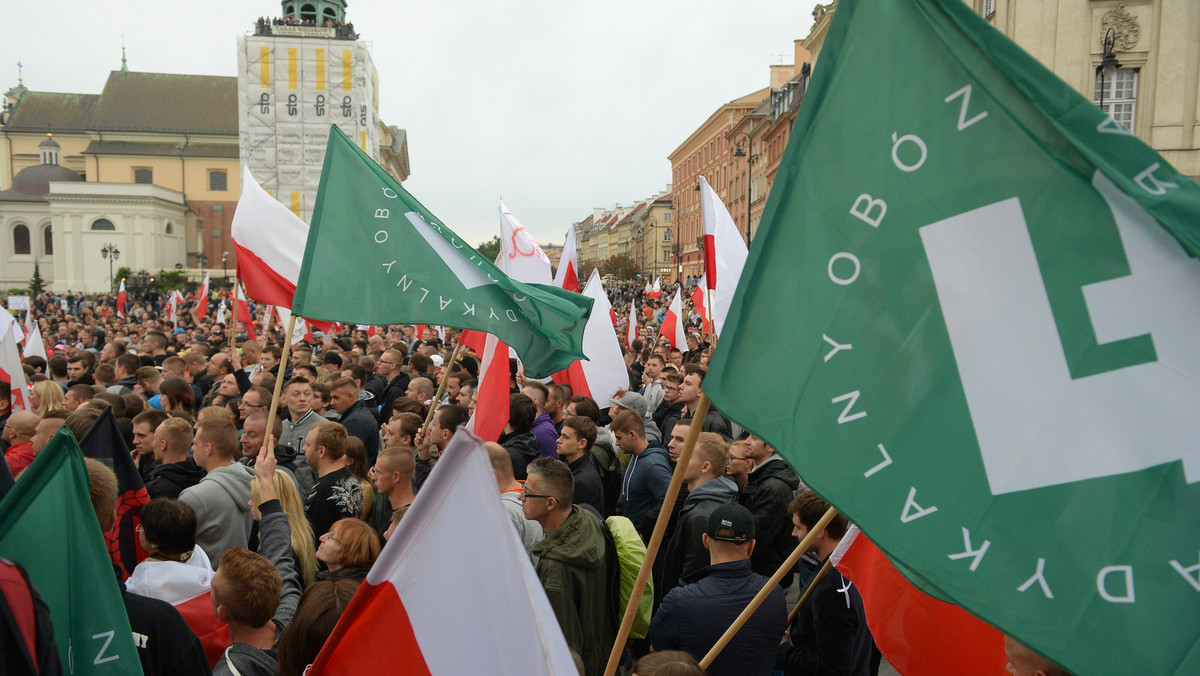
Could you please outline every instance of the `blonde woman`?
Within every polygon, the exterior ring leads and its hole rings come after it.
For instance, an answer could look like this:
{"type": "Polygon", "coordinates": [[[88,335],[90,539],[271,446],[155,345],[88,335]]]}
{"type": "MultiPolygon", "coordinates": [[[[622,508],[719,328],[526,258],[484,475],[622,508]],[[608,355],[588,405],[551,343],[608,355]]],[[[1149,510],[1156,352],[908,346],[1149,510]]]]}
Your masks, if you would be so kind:
{"type": "Polygon", "coordinates": [[[58,384],[48,379],[34,384],[30,391],[30,403],[34,413],[40,417],[44,417],[49,411],[63,409],[64,392],[58,384]]]}
{"type": "MultiPolygon", "coordinates": [[[[317,568],[313,531],[304,513],[303,501],[291,476],[285,470],[275,469],[273,484],[282,509],[288,518],[293,556],[305,587],[315,579],[317,568]]],[[[251,507],[255,519],[259,520],[261,516],[257,507],[262,501],[262,494],[259,479],[256,477],[251,480],[251,507]]]]}

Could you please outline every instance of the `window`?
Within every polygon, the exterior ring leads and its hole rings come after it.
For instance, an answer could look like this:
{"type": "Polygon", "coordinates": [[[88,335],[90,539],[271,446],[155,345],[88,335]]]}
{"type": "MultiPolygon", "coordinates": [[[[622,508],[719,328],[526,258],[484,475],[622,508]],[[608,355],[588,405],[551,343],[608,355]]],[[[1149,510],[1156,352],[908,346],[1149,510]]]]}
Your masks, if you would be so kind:
{"type": "Polygon", "coordinates": [[[220,229],[215,227],[212,231],[212,238],[215,239],[219,239],[222,237],[222,233],[220,229]]]}
{"type": "Polygon", "coordinates": [[[669,212],[664,215],[664,220],[668,222],[672,220],[672,213],[669,212]]]}
{"type": "Polygon", "coordinates": [[[1100,72],[1096,74],[1094,94],[1094,101],[1116,121],[1129,130],[1133,130],[1136,110],[1136,96],[1138,71],[1133,69],[1117,70],[1112,77],[1105,77],[1100,72]]]}
{"type": "Polygon", "coordinates": [[[153,184],[153,170],[146,168],[134,169],[134,183],[139,184],[153,184]]]}
{"type": "Polygon", "coordinates": [[[28,227],[22,224],[17,224],[13,230],[13,253],[19,255],[29,255],[31,251],[30,233],[28,227]]]}
{"type": "Polygon", "coordinates": [[[173,227],[171,223],[167,221],[165,228],[165,234],[170,235],[173,233],[173,227]]]}
{"type": "Polygon", "coordinates": [[[670,242],[672,237],[671,230],[667,229],[669,230],[664,230],[663,241],[670,242]]]}
{"type": "Polygon", "coordinates": [[[93,222],[91,226],[91,230],[96,231],[115,231],[116,229],[113,223],[107,219],[102,218],[93,222]]]}
{"type": "Polygon", "coordinates": [[[227,173],[223,169],[209,172],[209,189],[213,191],[227,191],[227,173]]]}
{"type": "Polygon", "coordinates": [[[53,249],[52,226],[46,226],[43,231],[44,247],[44,255],[53,255],[53,249]]]}

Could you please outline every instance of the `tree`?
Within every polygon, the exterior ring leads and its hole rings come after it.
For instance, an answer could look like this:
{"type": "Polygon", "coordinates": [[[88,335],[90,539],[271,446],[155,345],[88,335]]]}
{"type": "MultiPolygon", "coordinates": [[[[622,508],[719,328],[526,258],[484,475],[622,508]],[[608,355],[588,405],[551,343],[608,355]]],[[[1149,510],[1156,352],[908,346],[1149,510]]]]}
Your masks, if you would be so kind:
{"type": "Polygon", "coordinates": [[[476,251],[483,257],[493,261],[500,255],[501,249],[501,243],[500,238],[497,234],[493,238],[482,243],[476,247],[476,251]]]}
{"type": "Polygon", "coordinates": [[[599,263],[598,267],[602,276],[611,276],[618,280],[623,281],[635,278],[639,271],[638,267],[636,262],[630,254],[622,254],[620,255],[611,257],[599,263]]]}
{"type": "Polygon", "coordinates": [[[41,294],[45,287],[45,280],[40,274],[39,266],[36,262],[34,272],[29,285],[31,295],[35,297],[41,294]]]}
{"type": "Polygon", "coordinates": [[[126,279],[133,275],[132,269],[123,265],[117,269],[112,281],[114,291],[119,288],[121,280],[126,279]]]}

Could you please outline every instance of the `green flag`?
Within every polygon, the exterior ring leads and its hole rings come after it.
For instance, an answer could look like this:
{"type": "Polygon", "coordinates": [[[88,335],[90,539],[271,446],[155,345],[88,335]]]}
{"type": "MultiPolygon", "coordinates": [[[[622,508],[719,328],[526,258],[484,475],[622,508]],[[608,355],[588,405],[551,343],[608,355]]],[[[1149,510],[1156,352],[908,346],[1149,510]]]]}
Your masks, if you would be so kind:
{"type": "Polygon", "coordinates": [[[83,457],[74,436],[64,428],[52,438],[0,504],[0,555],[21,563],[50,608],[58,650],[66,673],[104,676],[143,673],[116,577],[90,498],[88,479],[83,457]]]}
{"type": "Polygon", "coordinates": [[[962,606],[1079,674],[1200,673],[1200,313],[1200,188],[957,0],[841,0],[799,114],[704,389],[719,409],[772,444],[815,490],[845,513],[924,591],[962,606]]]}
{"type": "Polygon", "coordinates": [[[530,285],[511,280],[438,220],[336,127],[331,127],[313,219],[292,308],[294,313],[310,318],[367,324],[410,323],[444,325],[492,333],[516,350],[529,377],[545,377],[568,367],[572,361],[582,358],[582,336],[591,309],[592,299],[548,285],[530,285]]]}

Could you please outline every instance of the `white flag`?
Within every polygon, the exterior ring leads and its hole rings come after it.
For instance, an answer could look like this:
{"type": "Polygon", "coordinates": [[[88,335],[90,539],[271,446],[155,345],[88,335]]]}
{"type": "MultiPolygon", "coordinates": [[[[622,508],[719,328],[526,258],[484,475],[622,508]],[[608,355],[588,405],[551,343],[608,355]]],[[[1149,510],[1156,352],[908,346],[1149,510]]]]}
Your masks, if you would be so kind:
{"type": "Polygon", "coordinates": [[[535,243],[523,226],[501,201],[499,209],[502,232],[502,249],[499,263],[501,270],[511,278],[520,282],[549,285],[553,283],[550,261],[539,245],[535,243]]]}

